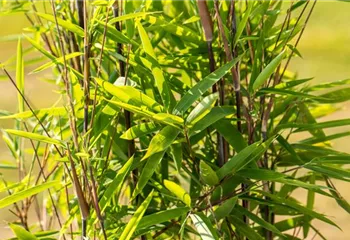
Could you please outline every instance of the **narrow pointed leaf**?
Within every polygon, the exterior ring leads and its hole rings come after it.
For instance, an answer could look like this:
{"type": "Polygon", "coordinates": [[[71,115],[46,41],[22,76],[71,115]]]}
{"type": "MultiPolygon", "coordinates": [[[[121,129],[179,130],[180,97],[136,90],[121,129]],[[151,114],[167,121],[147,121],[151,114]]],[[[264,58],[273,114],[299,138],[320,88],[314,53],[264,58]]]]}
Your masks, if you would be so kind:
{"type": "Polygon", "coordinates": [[[193,223],[196,228],[198,233],[200,236],[202,240],[216,240],[218,239],[216,235],[214,235],[213,226],[209,226],[207,225],[211,225],[210,221],[205,221],[204,218],[206,218],[204,214],[190,214],[191,219],[193,223]]]}
{"type": "Polygon", "coordinates": [[[159,165],[159,164],[163,157],[164,153],[165,152],[159,152],[149,157],[146,161],[146,163],[142,170],[141,174],[139,178],[136,186],[134,191],[132,195],[132,199],[135,199],[137,195],[141,193],[141,192],[148,182],[159,165]]]}
{"type": "Polygon", "coordinates": [[[197,117],[201,116],[205,111],[209,111],[210,107],[215,103],[219,96],[218,93],[214,93],[205,97],[190,113],[186,119],[187,124],[188,123],[195,122],[197,117]]]}
{"type": "Polygon", "coordinates": [[[180,208],[176,208],[162,211],[149,215],[143,217],[140,222],[137,228],[137,230],[150,227],[155,225],[158,224],[172,220],[182,216],[187,213],[190,209],[189,207],[178,207],[180,208]]]}
{"type": "Polygon", "coordinates": [[[151,43],[148,37],[147,33],[140,22],[138,20],[136,23],[143,46],[144,51],[148,54],[148,58],[152,63],[150,71],[151,70],[152,71],[156,84],[157,87],[161,96],[165,109],[172,109],[174,104],[174,98],[162,71],[158,62],[151,43]]]}
{"type": "Polygon", "coordinates": [[[18,240],[38,240],[38,238],[34,235],[22,227],[18,225],[14,224],[10,224],[10,227],[12,231],[13,231],[16,236],[18,240]]]}
{"type": "Polygon", "coordinates": [[[174,109],[173,113],[177,115],[180,115],[187,111],[192,105],[197,100],[211,87],[225,75],[229,72],[232,67],[237,63],[240,58],[239,57],[235,59],[226,64],[204,78],[186,93],[177,104],[174,109]]]}
{"type": "Polygon", "coordinates": [[[254,82],[252,88],[253,91],[255,91],[265,83],[274,72],[280,63],[281,63],[285,56],[286,52],[284,51],[283,51],[267,65],[257,77],[254,82]]]}
{"type": "Polygon", "coordinates": [[[119,194],[123,183],[126,176],[129,172],[129,171],[134,159],[133,155],[123,166],[118,172],[117,174],[113,180],[108,186],[104,193],[103,193],[102,197],[99,202],[100,207],[101,209],[102,214],[108,206],[109,201],[115,196],[117,197],[119,194]]]}
{"type": "MultiPolygon", "coordinates": [[[[62,18],[57,18],[57,21],[58,25],[65,29],[70,31],[82,37],[84,36],[84,32],[82,28],[79,26],[67,20],[63,20],[62,18]]],[[[52,15],[47,14],[39,12],[36,12],[37,15],[42,18],[53,23],[57,22],[56,21],[54,16],[52,15]]]]}
{"type": "Polygon", "coordinates": [[[166,151],[167,149],[173,142],[176,138],[180,131],[180,130],[171,126],[166,126],[158,133],[153,137],[150,143],[147,151],[143,159],[146,159],[155,154],[159,152],[166,151]]]}
{"type": "Polygon", "coordinates": [[[177,197],[189,207],[191,207],[191,198],[189,194],[180,186],[177,184],[173,182],[168,180],[164,180],[164,186],[177,197]]]}
{"type": "Polygon", "coordinates": [[[42,135],[36,133],[32,133],[23,131],[10,129],[6,129],[5,131],[10,134],[13,135],[26,138],[29,139],[41,142],[58,145],[64,147],[66,147],[65,146],[62,141],[55,139],[42,135]]]}
{"type": "Polygon", "coordinates": [[[100,79],[96,79],[97,83],[105,90],[112,95],[122,102],[128,104],[133,105],[137,107],[142,107],[155,112],[161,112],[163,111],[163,107],[153,99],[144,94],[138,90],[132,87],[128,86],[116,86],[106,81],[104,81],[100,79]]]}
{"type": "Polygon", "coordinates": [[[217,184],[219,181],[218,176],[217,176],[215,171],[207,164],[203,161],[200,161],[200,176],[204,183],[208,184],[209,186],[213,186],[217,184]]]}
{"type": "Polygon", "coordinates": [[[143,124],[133,126],[123,133],[123,134],[119,137],[123,139],[130,140],[135,139],[148,134],[158,131],[161,127],[160,125],[156,125],[156,124],[152,122],[147,122],[149,123],[141,123],[143,124]]]}
{"type": "Polygon", "coordinates": [[[0,200],[0,208],[3,208],[19,201],[21,201],[27,198],[37,194],[49,188],[59,186],[59,182],[57,181],[52,181],[50,182],[46,182],[36,186],[32,187],[26,189],[15,193],[0,200]]]}
{"type": "Polygon", "coordinates": [[[120,240],[127,240],[131,239],[135,231],[150,203],[152,199],[153,195],[153,189],[152,191],[138,208],[132,217],[128,222],[128,223],[124,229],[119,239],[120,240]]]}
{"type": "Polygon", "coordinates": [[[21,40],[20,39],[18,40],[17,53],[16,74],[16,83],[20,93],[19,93],[17,93],[18,100],[19,112],[23,112],[24,110],[24,102],[23,97],[19,94],[21,93],[24,94],[24,62],[22,48],[21,40]]]}

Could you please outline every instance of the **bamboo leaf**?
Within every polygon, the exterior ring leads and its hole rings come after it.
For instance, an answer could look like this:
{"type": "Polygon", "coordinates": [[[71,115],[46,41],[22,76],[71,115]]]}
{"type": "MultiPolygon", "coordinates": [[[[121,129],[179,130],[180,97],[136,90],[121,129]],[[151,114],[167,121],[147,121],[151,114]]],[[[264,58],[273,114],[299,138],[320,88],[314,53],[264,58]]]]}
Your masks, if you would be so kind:
{"type": "Polygon", "coordinates": [[[241,214],[246,216],[255,223],[258,224],[264,228],[282,237],[283,237],[283,234],[274,226],[263,219],[259,217],[253,213],[247,210],[241,206],[240,205],[236,205],[234,211],[233,209],[233,214],[236,216],[242,215],[241,214]]]}
{"type": "Polygon", "coordinates": [[[128,86],[116,86],[106,81],[104,81],[100,79],[96,79],[97,83],[105,90],[112,95],[117,99],[122,102],[128,104],[138,107],[151,111],[158,112],[163,112],[163,107],[153,99],[144,94],[138,90],[132,87],[128,86]]]}
{"type": "Polygon", "coordinates": [[[183,202],[189,207],[191,207],[191,198],[189,194],[180,186],[177,184],[173,182],[168,180],[164,180],[164,186],[171,192],[179,199],[183,202]]]}
{"type": "Polygon", "coordinates": [[[135,139],[148,134],[158,131],[161,127],[160,125],[156,125],[156,124],[152,122],[148,122],[146,123],[141,123],[143,124],[133,126],[123,133],[123,134],[119,137],[123,139],[130,140],[135,139]]]}
{"type": "Polygon", "coordinates": [[[209,186],[213,186],[217,184],[219,181],[218,176],[217,176],[215,171],[207,164],[203,161],[200,161],[200,176],[204,183],[208,184],[209,186]]]}
{"type": "Polygon", "coordinates": [[[205,215],[203,214],[197,213],[199,214],[190,214],[191,219],[194,224],[195,228],[196,226],[197,231],[200,236],[202,240],[216,240],[218,239],[216,235],[214,235],[213,227],[208,220],[206,222],[205,219],[205,215]]]}
{"type": "Polygon", "coordinates": [[[236,173],[239,177],[240,176],[251,179],[261,180],[272,181],[280,179],[287,177],[286,175],[281,173],[270,170],[264,169],[254,169],[248,168],[250,169],[242,169],[236,173]]]}
{"type": "Polygon", "coordinates": [[[128,222],[128,223],[124,229],[119,239],[122,240],[127,240],[131,239],[135,231],[150,203],[152,199],[153,195],[153,189],[152,191],[138,208],[131,219],[128,222]]]}
{"type": "Polygon", "coordinates": [[[35,133],[33,133],[17,130],[9,129],[5,129],[6,132],[12,135],[18,136],[41,142],[58,145],[58,146],[65,147],[64,143],[61,141],[56,139],[50,138],[46,136],[35,133]]]}
{"type": "Polygon", "coordinates": [[[228,200],[227,200],[223,203],[214,211],[214,215],[211,216],[211,217],[216,219],[217,221],[222,219],[228,216],[229,216],[236,204],[238,199],[238,197],[233,197],[228,200]]]}
{"type": "Polygon", "coordinates": [[[36,186],[31,187],[21,191],[15,193],[0,200],[0,208],[3,208],[19,201],[21,201],[29,197],[37,194],[47,189],[52,187],[59,186],[59,182],[57,181],[49,181],[51,182],[46,182],[36,186]]]}
{"type": "Polygon", "coordinates": [[[139,34],[142,42],[143,48],[147,55],[148,55],[148,59],[152,62],[151,69],[150,69],[152,72],[158,89],[164,105],[166,110],[170,110],[172,109],[175,102],[174,96],[173,96],[171,91],[166,80],[158,62],[151,43],[148,37],[147,33],[139,21],[137,21],[136,24],[138,28],[139,34]]]}
{"type": "Polygon", "coordinates": [[[253,144],[248,146],[241,151],[236,155],[233,157],[226,163],[216,172],[220,180],[224,178],[225,176],[229,174],[233,174],[237,172],[241,169],[249,164],[250,162],[255,161],[262,156],[262,155],[266,150],[274,139],[275,138],[270,138],[270,139],[263,143],[257,142],[253,144]]]}
{"type": "Polygon", "coordinates": [[[14,224],[10,224],[10,227],[12,231],[13,231],[16,236],[18,240],[38,240],[38,238],[34,235],[28,231],[18,225],[14,224]]]}
{"type": "Polygon", "coordinates": [[[145,228],[148,228],[152,226],[178,218],[190,211],[190,207],[178,207],[180,208],[176,208],[162,211],[149,215],[143,217],[140,222],[137,228],[137,230],[145,228]]]}
{"type": "Polygon", "coordinates": [[[247,3],[249,4],[248,5],[247,10],[246,10],[244,15],[237,28],[237,30],[235,36],[235,45],[236,45],[241,36],[243,32],[246,27],[248,20],[253,8],[254,3],[255,2],[251,1],[247,3]]]}
{"type": "Polygon", "coordinates": [[[165,151],[154,154],[148,158],[144,167],[143,168],[134,191],[132,195],[132,199],[135,199],[137,195],[141,193],[141,192],[148,182],[152,176],[159,164],[163,157],[164,153],[164,152],[165,151]]]}
{"type": "Polygon", "coordinates": [[[192,43],[200,44],[202,40],[202,37],[198,35],[199,34],[193,31],[192,31],[188,28],[184,27],[172,22],[166,22],[168,21],[152,16],[148,15],[144,17],[144,20],[152,24],[156,27],[164,29],[165,31],[177,36],[178,36],[183,39],[192,43]]]}
{"type": "Polygon", "coordinates": [[[113,180],[108,186],[99,202],[100,207],[102,214],[108,206],[109,201],[115,196],[117,197],[120,193],[121,188],[123,183],[126,176],[129,172],[131,166],[134,160],[134,159],[133,155],[122,167],[118,172],[114,179],[113,180]]]}
{"type": "MultiPolygon", "coordinates": [[[[79,26],[67,20],[63,20],[62,18],[57,18],[57,21],[58,25],[65,29],[74,33],[81,37],[85,36],[84,35],[84,30],[79,26]]],[[[54,16],[40,12],[36,12],[37,15],[42,18],[53,23],[57,22],[56,21],[54,16]]]]}
{"type": "Polygon", "coordinates": [[[192,110],[188,116],[187,115],[186,122],[189,123],[196,122],[196,119],[200,117],[201,115],[207,111],[209,111],[210,107],[215,103],[219,96],[217,92],[207,96],[192,110]]]}
{"type": "Polygon", "coordinates": [[[191,136],[202,131],[221,119],[229,115],[231,115],[235,113],[235,109],[232,107],[221,106],[217,106],[212,108],[209,113],[205,115],[202,119],[200,119],[196,122],[192,128],[190,128],[189,135],[191,136]]]}
{"type": "Polygon", "coordinates": [[[181,115],[196,101],[213,85],[229,72],[232,67],[239,61],[240,57],[239,57],[235,59],[226,64],[204,78],[186,93],[177,104],[174,109],[173,113],[177,115],[181,115]]]}
{"type": "Polygon", "coordinates": [[[23,98],[21,94],[24,94],[24,62],[22,48],[21,40],[19,37],[17,49],[17,54],[16,73],[16,83],[20,93],[17,93],[18,103],[19,108],[19,112],[24,112],[24,102],[23,98]]]}
{"type": "Polygon", "coordinates": [[[265,83],[274,72],[278,66],[282,61],[284,58],[286,54],[286,51],[283,51],[267,65],[257,77],[253,83],[252,88],[253,91],[255,91],[265,83]]]}
{"type": "Polygon", "coordinates": [[[170,153],[175,163],[176,170],[179,172],[181,171],[182,167],[182,162],[183,158],[182,147],[181,143],[175,143],[177,144],[172,144],[170,147],[170,153]]]}
{"type": "Polygon", "coordinates": [[[225,139],[237,152],[239,152],[244,149],[247,145],[241,133],[237,130],[237,126],[234,126],[231,122],[231,121],[224,119],[223,119],[214,123],[213,125],[216,129],[225,139]]]}
{"type": "MultiPolygon", "coordinates": [[[[65,117],[67,113],[66,109],[63,107],[54,107],[52,108],[45,108],[37,110],[34,110],[35,115],[40,119],[46,115],[54,116],[58,116],[65,117]]],[[[27,119],[34,116],[32,112],[33,111],[23,111],[25,112],[21,112],[5,116],[0,116],[0,120],[5,119],[27,119]]]]}
{"type": "Polygon", "coordinates": [[[160,11],[156,12],[140,12],[127,14],[116,17],[115,17],[109,21],[109,24],[113,24],[117,22],[128,20],[132,19],[145,17],[147,15],[151,15],[161,13],[160,11]]]}
{"type": "Polygon", "coordinates": [[[239,218],[235,216],[230,216],[230,222],[235,226],[237,230],[249,239],[259,240],[263,240],[263,238],[250,227],[246,224],[239,218]]]}
{"type": "Polygon", "coordinates": [[[324,222],[334,226],[338,228],[339,230],[339,227],[332,221],[327,218],[323,215],[316,212],[305,207],[294,201],[288,199],[284,199],[272,194],[265,192],[261,191],[257,191],[260,193],[269,197],[273,200],[279,203],[294,209],[300,212],[300,213],[308,215],[314,218],[316,218],[324,222]]]}
{"type": "Polygon", "coordinates": [[[153,137],[150,143],[147,151],[144,157],[142,158],[143,160],[148,158],[154,154],[158,153],[159,152],[166,151],[167,149],[173,142],[176,138],[180,131],[178,129],[171,126],[166,126],[158,133],[153,137]]]}

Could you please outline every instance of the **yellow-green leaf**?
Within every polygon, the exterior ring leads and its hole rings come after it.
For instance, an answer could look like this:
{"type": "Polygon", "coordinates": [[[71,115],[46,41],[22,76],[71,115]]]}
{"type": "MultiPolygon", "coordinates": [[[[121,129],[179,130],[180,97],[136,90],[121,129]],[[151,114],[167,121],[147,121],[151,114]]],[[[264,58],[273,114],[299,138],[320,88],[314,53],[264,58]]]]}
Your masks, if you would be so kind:
{"type": "Polygon", "coordinates": [[[180,186],[177,184],[173,182],[168,180],[164,180],[164,186],[177,197],[184,203],[188,206],[191,207],[191,198],[189,194],[180,186]]]}
{"type": "Polygon", "coordinates": [[[132,236],[141,220],[151,201],[153,196],[153,189],[151,192],[143,202],[138,208],[131,219],[129,220],[120,237],[119,240],[128,240],[132,238],[132,236]]]}
{"type": "Polygon", "coordinates": [[[65,146],[62,141],[55,139],[42,135],[36,133],[32,133],[23,131],[10,129],[6,129],[5,131],[10,134],[13,135],[22,137],[37,141],[52,144],[58,145],[64,147],[66,147],[65,146]]]}

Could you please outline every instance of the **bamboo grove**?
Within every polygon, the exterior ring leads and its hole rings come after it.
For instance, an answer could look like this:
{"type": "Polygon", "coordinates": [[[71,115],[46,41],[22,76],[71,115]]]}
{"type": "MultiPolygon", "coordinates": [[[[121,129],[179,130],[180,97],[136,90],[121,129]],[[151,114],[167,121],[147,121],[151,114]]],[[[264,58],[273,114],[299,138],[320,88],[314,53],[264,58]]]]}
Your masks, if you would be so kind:
{"type": "Polygon", "coordinates": [[[333,199],[345,211],[350,212],[350,206],[335,186],[334,181],[350,181],[350,173],[346,165],[350,163],[350,154],[332,149],[331,141],[349,135],[349,131],[325,134],[325,129],[350,125],[350,119],[340,119],[324,122],[319,119],[340,109],[342,103],[350,99],[350,80],[329,79],[329,83],[318,83],[309,79],[299,79],[297,73],[291,72],[288,67],[293,58],[302,57],[297,48],[318,1],[309,0],[279,1],[232,1],[119,0],[73,1],[53,0],[45,1],[1,1],[2,15],[25,15],[28,25],[19,36],[15,61],[1,63],[2,73],[18,92],[18,112],[0,112],[1,121],[12,119],[14,124],[12,129],[2,129],[2,138],[13,158],[10,165],[2,166],[18,176],[16,181],[2,178],[0,208],[8,208],[18,219],[9,225],[18,239],[251,239],[302,239],[312,235],[324,239],[321,231],[314,226],[314,221],[322,221],[337,228],[336,223],[322,213],[313,210],[319,194],[333,199]],[[29,73],[39,78],[43,72],[52,72],[50,81],[56,88],[57,103],[47,108],[39,109],[32,105],[24,86],[29,73]],[[295,199],[293,193],[300,188],[304,193],[304,199],[295,199]]]}

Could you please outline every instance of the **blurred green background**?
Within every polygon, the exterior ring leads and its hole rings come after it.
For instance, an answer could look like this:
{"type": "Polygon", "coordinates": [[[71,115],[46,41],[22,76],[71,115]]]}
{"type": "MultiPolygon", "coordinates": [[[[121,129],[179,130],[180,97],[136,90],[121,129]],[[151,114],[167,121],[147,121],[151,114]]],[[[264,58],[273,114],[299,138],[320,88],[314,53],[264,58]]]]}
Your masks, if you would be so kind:
{"type": "MultiPolygon", "coordinates": [[[[314,77],[314,82],[324,82],[340,80],[350,78],[350,2],[326,1],[319,1],[316,5],[315,10],[312,16],[299,45],[299,49],[303,58],[295,59],[292,61],[290,70],[297,71],[299,78],[314,77]]],[[[327,239],[338,240],[350,239],[350,215],[340,208],[334,200],[318,195],[315,208],[319,211],[327,215],[343,229],[343,231],[338,230],[320,222],[315,223],[316,227],[320,229],[327,239]]],[[[44,80],[49,80],[51,76],[49,71],[36,75],[26,75],[26,95],[30,101],[36,108],[43,107],[50,107],[58,97],[53,84],[49,84],[44,80]]],[[[10,16],[2,16],[0,13],[0,39],[3,39],[13,34],[18,34],[27,26],[27,22],[23,14],[18,14],[10,16]]],[[[13,86],[3,76],[1,71],[0,76],[0,109],[15,112],[17,107],[17,99],[16,92],[13,86]]],[[[4,62],[12,58],[15,60],[16,52],[16,41],[0,41],[0,61],[4,62]]],[[[6,234],[10,234],[10,230],[6,226],[6,221],[11,221],[14,217],[5,209],[0,211],[0,238],[5,238],[6,234]]],[[[324,121],[334,119],[350,118],[350,103],[344,103],[341,110],[321,120],[324,121]]],[[[346,137],[332,142],[334,147],[340,151],[350,153],[350,137],[346,137]]],[[[337,187],[345,199],[350,200],[349,184],[339,182],[335,181],[337,187]]],[[[0,139],[0,160],[10,160],[11,157],[3,142],[0,139]]],[[[17,173],[16,170],[2,171],[4,178],[15,178],[17,173]]],[[[301,190],[294,195],[303,202],[306,198],[306,192],[301,190]]],[[[12,121],[0,121],[0,128],[5,128],[12,127],[12,121]]],[[[328,134],[336,132],[340,130],[335,128],[328,131],[328,134]]],[[[31,66],[26,68],[26,73],[29,73],[34,68],[31,66]]],[[[14,77],[13,69],[9,69],[14,77]]],[[[307,239],[312,239],[312,235],[307,239]]]]}

